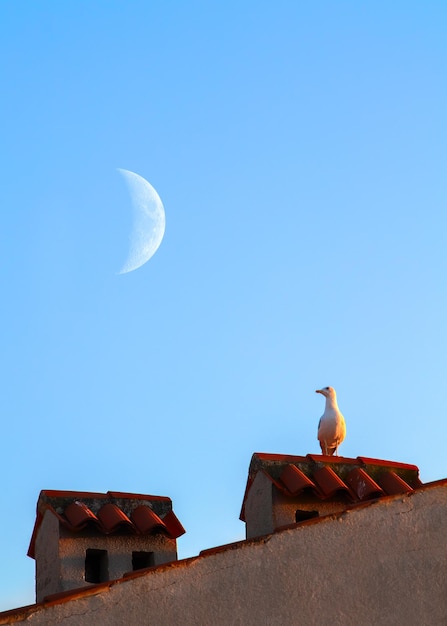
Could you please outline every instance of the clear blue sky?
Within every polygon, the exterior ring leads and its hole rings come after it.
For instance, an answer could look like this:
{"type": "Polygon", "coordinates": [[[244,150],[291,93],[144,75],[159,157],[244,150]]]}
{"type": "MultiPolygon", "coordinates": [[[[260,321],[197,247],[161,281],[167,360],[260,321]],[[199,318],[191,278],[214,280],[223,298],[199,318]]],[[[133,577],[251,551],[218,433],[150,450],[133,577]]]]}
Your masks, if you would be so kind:
{"type": "Polygon", "coordinates": [[[445,407],[447,336],[446,172],[447,120],[447,4],[443,1],[287,1],[165,2],[94,0],[73,2],[4,0],[0,5],[1,101],[1,238],[2,340],[1,344],[2,488],[0,524],[0,610],[34,602],[34,562],[26,556],[40,489],[124,491],[170,496],[187,533],[178,542],[180,558],[244,537],[244,525],[238,520],[250,457],[254,451],[303,455],[319,452],[316,431],[324,400],[314,389],[327,385],[335,386],[349,432],[339,452],[347,457],[366,456],[418,464],[424,482],[447,476],[445,407]],[[117,167],[139,173],[157,189],[166,209],[166,235],[156,255],[139,270],[118,276],[128,251],[132,212],[128,191],[117,167]]]}

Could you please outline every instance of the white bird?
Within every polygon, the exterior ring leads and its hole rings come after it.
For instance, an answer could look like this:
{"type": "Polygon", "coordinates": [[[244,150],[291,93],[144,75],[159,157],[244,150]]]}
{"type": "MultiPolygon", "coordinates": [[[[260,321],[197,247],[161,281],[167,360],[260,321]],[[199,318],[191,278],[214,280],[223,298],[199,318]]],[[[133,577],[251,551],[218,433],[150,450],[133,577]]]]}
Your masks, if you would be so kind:
{"type": "Polygon", "coordinates": [[[346,433],[346,426],[344,418],[338,407],[335,389],[331,387],[327,387],[315,391],[326,397],[325,411],[319,421],[317,437],[320,443],[321,448],[323,455],[337,455],[338,447],[344,440],[346,433]]]}

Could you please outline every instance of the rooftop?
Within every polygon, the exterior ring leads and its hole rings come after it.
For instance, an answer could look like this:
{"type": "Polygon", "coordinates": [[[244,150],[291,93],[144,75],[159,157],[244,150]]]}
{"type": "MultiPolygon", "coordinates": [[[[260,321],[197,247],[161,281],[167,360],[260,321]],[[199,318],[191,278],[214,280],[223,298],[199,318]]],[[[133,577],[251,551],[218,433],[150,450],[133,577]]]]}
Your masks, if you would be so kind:
{"type": "Polygon", "coordinates": [[[410,493],[422,486],[417,466],[365,457],[349,458],[310,454],[304,456],[281,455],[261,453],[254,453],[251,460],[240,519],[245,521],[245,506],[248,493],[257,473],[262,471],[283,495],[293,498],[298,496],[312,494],[318,499],[327,501],[333,499],[343,497],[349,502],[356,503],[391,495],[410,493]]]}
{"type": "MultiPolygon", "coordinates": [[[[190,568],[196,570],[200,564],[224,554],[229,554],[244,550],[251,551],[257,547],[269,545],[270,537],[280,537],[291,532],[300,534],[295,537],[303,537],[302,533],[307,533],[311,528],[329,527],[333,521],[345,519],[344,527],[347,523],[344,514],[340,512],[299,523],[280,529],[271,535],[236,542],[202,551],[198,556],[172,562],[126,574],[119,579],[51,595],[41,602],[0,613],[0,624],[6,624],[31,619],[42,610],[100,594],[108,594],[130,582],[168,573],[174,581],[180,577],[187,578],[194,575],[188,573],[190,568]]],[[[356,465],[364,469],[365,464],[371,472],[372,466],[397,473],[409,471],[411,476],[417,470],[415,466],[363,458],[360,464],[359,459],[330,458],[311,455],[300,457],[266,454],[254,454],[250,468],[255,472],[258,464],[270,466],[274,474],[276,470],[281,474],[285,466],[302,463],[323,463],[322,467],[332,466],[356,469],[356,465]]],[[[441,498],[435,494],[447,488],[447,478],[423,485],[418,479],[406,494],[405,501],[396,495],[381,495],[376,499],[366,498],[354,507],[358,513],[382,505],[386,507],[391,504],[407,510],[404,503],[408,497],[416,497],[433,492],[435,500],[441,498]]],[[[213,567],[206,570],[206,576],[213,576],[213,572],[228,571],[221,567],[213,567]]],[[[395,515],[390,517],[390,521],[404,517],[395,515]]],[[[202,587],[198,586],[198,592],[201,593],[202,587]]],[[[172,602],[172,595],[169,595],[169,602],[172,602]]],[[[401,541],[406,542],[406,534],[401,541]]],[[[283,591],[280,584],[278,592],[283,591]]],[[[198,573],[204,577],[204,571],[198,573]]],[[[98,494],[105,498],[106,494],[98,494]]],[[[300,582],[307,579],[301,577],[300,582]]],[[[348,534],[352,531],[349,527],[348,534]]],[[[395,536],[400,537],[399,533],[395,536]]]]}
{"type": "Polygon", "coordinates": [[[58,518],[61,525],[69,531],[75,533],[87,528],[93,529],[97,532],[109,535],[114,533],[147,534],[161,532],[174,539],[184,534],[185,530],[172,510],[172,500],[167,497],[117,492],[98,493],[84,492],[43,490],[40,494],[37,505],[37,515],[27,556],[34,558],[35,543],[38,531],[46,511],[50,511],[58,518]]]}

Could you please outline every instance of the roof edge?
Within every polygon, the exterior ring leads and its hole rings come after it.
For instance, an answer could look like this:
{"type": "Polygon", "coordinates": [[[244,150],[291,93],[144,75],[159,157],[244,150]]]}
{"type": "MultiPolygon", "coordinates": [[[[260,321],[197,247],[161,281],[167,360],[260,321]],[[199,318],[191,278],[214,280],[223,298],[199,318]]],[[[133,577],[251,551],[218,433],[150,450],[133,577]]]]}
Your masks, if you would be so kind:
{"type": "Polygon", "coordinates": [[[296,529],[303,529],[308,526],[328,522],[332,519],[338,519],[346,514],[372,506],[379,506],[383,503],[404,498],[416,497],[421,492],[440,487],[447,487],[447,478],[425,483],[415,491],[405,494],[390,495],[354,504],[349,509],[285,526],[280,527],[273,533],[242,540],[203,550],[196,556],[173,561],[126,574],[121,578],[47,596],[42,602],[0,612],[0,624],[8,624],[21,621],[28,616],[40,609],[90,595],[99,594],[117,584],[122,584],[132,579],[168,569],[182,567],[191,565],[199,559],[211,557],[218,553],[267,542],[274,535],[279,532],[285,532],[296,529]],[[17,619],[8,619],[12,617],[17,619]]]}

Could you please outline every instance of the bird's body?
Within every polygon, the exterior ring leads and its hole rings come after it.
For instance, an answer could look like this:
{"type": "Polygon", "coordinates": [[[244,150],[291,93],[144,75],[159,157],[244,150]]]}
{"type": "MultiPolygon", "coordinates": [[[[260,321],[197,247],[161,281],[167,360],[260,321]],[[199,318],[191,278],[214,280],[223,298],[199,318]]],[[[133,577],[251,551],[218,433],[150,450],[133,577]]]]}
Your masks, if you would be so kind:
{"type": "Polygon", "coordinates": [[[324,395],[326,400],[325,410],[320,420],[318,427],[318,432],[317,437],[320,443],[322,454],[329,455],[337,454],[338,447],[344,440],[346,433],[346,427],[344,418],[338,407],[335,389],[331,387],[326,387],[315,392],[324,395]]]}

